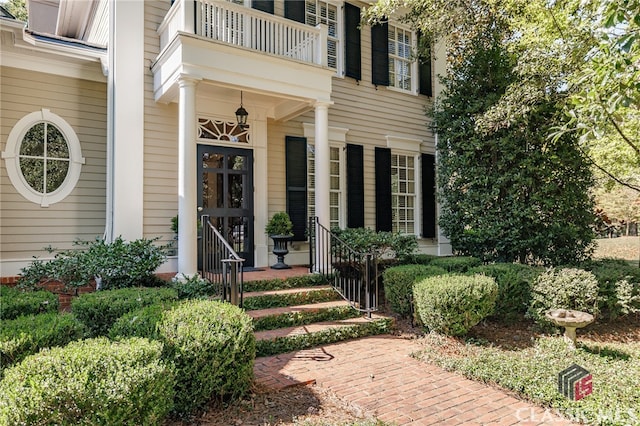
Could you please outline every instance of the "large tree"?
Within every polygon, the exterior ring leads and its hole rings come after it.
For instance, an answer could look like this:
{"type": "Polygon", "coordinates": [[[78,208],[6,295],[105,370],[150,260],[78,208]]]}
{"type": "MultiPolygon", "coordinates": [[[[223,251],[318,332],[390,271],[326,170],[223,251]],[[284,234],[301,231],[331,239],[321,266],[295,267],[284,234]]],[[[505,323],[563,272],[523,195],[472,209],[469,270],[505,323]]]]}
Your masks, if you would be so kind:
{"type": "MultiPolygon", "coordinates": [[[[485,260],[513,261],[558,264],[577,261],[589,255],[593,237],[593,201],[589,194],[592,178],[587,162],[575,136],[567,131],[554,139],[548,137],[552,130],[563,123],[567,97],[565,64],[575,52],[562,45],[547,51],[544,43],[534,49],[522,48],[531,44],[534,34],[517,27],[515,17],[524,20],[527,13],[536,13],[523,3],[518,9],[513,2],[485,0],[450,1],[434,0],[417,0],[402,3],[410,7],[403,17],[418,29],[438,39],[446,38],[447,75],[441,79],[445,88],[432,113],[434,126],[438,133],[438,178],[441,209],[440,224],[457,252],[477,256],[485,260]]],[[[378,4],[369,11],[371,17],[390,16],[398,11],[399,2],[390,1],[378,4]]],[[[552,27],[554,17],[539,20],[552,27]]]]}

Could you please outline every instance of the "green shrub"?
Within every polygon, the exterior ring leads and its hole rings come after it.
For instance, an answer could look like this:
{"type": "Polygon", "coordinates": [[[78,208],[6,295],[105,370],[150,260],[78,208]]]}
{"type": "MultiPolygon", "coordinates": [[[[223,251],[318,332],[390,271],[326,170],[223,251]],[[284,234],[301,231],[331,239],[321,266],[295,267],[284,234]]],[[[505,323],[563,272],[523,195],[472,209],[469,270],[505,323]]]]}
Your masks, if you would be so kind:
{"type": "Polygon", "coordinates": [[[84,294],[73,300],[71,304],[72,311],[80,321],[86,325],[91,336],[105,336],[118,318],[127,313],[152,304],[165,301],[178,300],[175,290],[168,288],[126,288],[128,289],[108,290],[84,294]]]}
{"type": "Polygon", "coordinates": [[[428,277],[414,285],[414,297],[417,316],[429,330],[455,336],[464,335],[477,323],[493,312],[498,290],[498,286],[493,278],[481,275],[445,275],[441,276],[428,277]]]}
{"type": "Polygon", "coordinates": [[[323,289],[314,289],[307,291],[298,291],[294,293],[289,293],[267,294],[244,299],[243,309],[248,310],[253,310],[309,304],[328,302],[340,299],[340,295],[332,288],[327,288],[323,289]]]}
{"type": "Polygon", "coordinates": [[[380,257],[390,257],[400,259],[405,259],[413,255],[418,246],[416,237],[413,235],[402,234],[397,232],[377,232],[369,228],[348,228],[344,229],[333,229],[332,232],[341,240],[350,246],[354,250],[362,254],[372,253],[380,257]]]}
{"type": "Polygon", "coordinates": [[[594,315],[598,315],[598,282],[592,273],[584,270],[573,268],[560,268],[546,270],[536,278],[531,290],[531,303],[527,313],[533,319],[543,325],[551,324],[545,317],[546,311],[550,309],[568,309],[586,312],[594,315]]]}
{"type": "Polygon", "coordinates": [[[383,276],[383,280],[384,292],[386,300],[389,304],[390,309],[403,317],[409,317],[412,310],[411,303],[414,283],[426,277],[430,276],[446,274],[444,269],[437,267],[425,265],[403,265],[389,268],[384,271],[383,276]]]}
{"type": "Polygon", "coordinates": [[[621,259],[600,259],[586,262],[582,265],[582,268],[593,273],[598,281],[599,291],[599,308],[601,317],[605,318],[614,319],[620,316],[635,312],[640,309],[640,268],[629,265],[629,263],[621,259]]]}
{"type": "Polygon", "coordinates": [[[219,285],[217,285],[206,279],[198,275],[195,275],[185,280],[174,279],[170,285],[177,293],[179,299],[204,298],[214,296],[222,296],[222,290],[219,285]]]}
{"type": "Polygon", "coordinates": [[[435,255],[421,253],[417,253],[406,257],[403,261],[404,264],[420,264],[425,265],[429,264],[432,260],[440,258],[439,256],[435,255]]]}
{"type": "Polygon", "coordinates": [[[0,320],[14,319],[22,315],[27,315],[36,314],[44,312],[58,312],[58,300],[57,296],[50,292],[42,290],[38,291],[26,291],[16,288],[0,285],[0,320]]]}
{"type": "Polygon", "coordinates": [[[0,367],[5,368],[20,361],[29,355],[36,353],[41,349],[46,347],[63,346],[70,342],[84,337],[84,326],[70,314],[44,313],[46,314],[22,316],[12,320],[4,320],[0,322],[0,367]]]}
{"type": "Polygon", "coordinates": [[[5,371],[5,376],[0,385],[0,424],[7,425],[29,424],[94,425],[158,425],[172,408],[174,376],[172,370],[161,360],[163,344],[145,339],[132,339],[119,342],[111,342],[105,338],[89,340],[73,342],[62,348],[47,349],[28,357],[21,363],[5,371]]]}
{"type": "Polygon", "coordinates": [[[162,319],[164,312],[175,306],[177,302],[173,301],[166,301],[153,304],[127,313],[118,318],[109,330],[109,337],[114,340],[131,337],[144,337],[152,339],[158,339],[157,325],[162,319]]]}
{"type": "Polygon", "coordinates": [[[178,413],[186,414],[203,405],[213,398],[219,400],[240,397],[248,390],[253,378],[253,367],[255,356],[255,338],[253,332],[251,318],[236,306],[218,301],[198,300],[185,300],[165,313],[158,327],[160,338],[165,344],[166,356],[175,365],[177,378],[175,408],[178,413]]]}
{"type": "Polygon", "coordinates": [[[470,268],[469,273],[474,274],[483,274],[494,278],[498,286],[498,295],[493,315],[497,319],[509,321],[522,317],[526,312],[530,304],[531,298],[531,287],[536,277],[540,274],[541,270],[528,265],[508,263],[497,263],[470,268]]]}
{"type": "Polygon", "coordinates": [[[69,287],[76,287],[88,284],[94,277],[98,277],[102,289],[120,288],[138,286],[155,286],[162,285],[162,281],[153,275],[154,271],[165,261],[164,249],[155,245],[155,240],[143,239],[128,242],[119,237],[110,244],[99,238],[92,242],[75,242],[82,248],[71,250],[64,250],[56,253],[54,259],[43,261],[39,259],[34,260],[28,267],[22,269],[20,286],[35,288],[47,280],[56,280],[69,287]]]}
{"type": "Polygon", "coordinates": [[[465,273],[470,269],[474,267],[480,266],[482,263],[480,259],[468,256],[451,256],[449,257],[439,257],[431,260],[429,263],[430,266],[435,266],[440,267],[444,269],[448,272],[455,273],[465,273]]]}

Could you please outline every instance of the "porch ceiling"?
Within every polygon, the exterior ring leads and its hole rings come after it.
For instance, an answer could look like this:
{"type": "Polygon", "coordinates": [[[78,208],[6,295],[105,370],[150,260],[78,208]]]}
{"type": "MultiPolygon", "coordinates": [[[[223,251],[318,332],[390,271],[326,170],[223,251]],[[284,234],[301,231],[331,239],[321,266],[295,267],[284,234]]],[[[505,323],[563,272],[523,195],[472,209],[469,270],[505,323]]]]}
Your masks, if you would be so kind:
{"type": "Polygon", "coordinates": [[[188,77],[203,81],[209,94],[224,99],[229,89],[250,91],[254,99],[267,106],[268,117],[278,120],[286,120],[307,111],[316,102],[330,102],[333,70],[321,66],[304,63],[210,40],[180,32],[158,57],[152,68],[154,79],[154,92],[156,101],[165,103],[178,102],[178,78],[188,77]]]}

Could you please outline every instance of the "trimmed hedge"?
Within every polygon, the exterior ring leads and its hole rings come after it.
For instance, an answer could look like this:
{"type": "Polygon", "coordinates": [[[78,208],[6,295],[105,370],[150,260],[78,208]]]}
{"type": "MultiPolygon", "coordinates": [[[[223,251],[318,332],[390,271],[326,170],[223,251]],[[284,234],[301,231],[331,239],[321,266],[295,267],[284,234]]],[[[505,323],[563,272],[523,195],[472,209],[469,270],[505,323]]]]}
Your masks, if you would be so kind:
{"type": "Polygon", "coordinates": [[[175,306],[178,303],[174,301],[167,301],[150,305],[127,313],[118,318],[109,330],[109,337],[114,340],[131,337],[144,337],[152,339],[159,339],[157,324],[162,320],[164,312],[175,306]]]}
{"type": "Polygon", "coordinates": [[[162,343],[137,338],[119,342],[112,342],[105,338],[73,342],[62,348],[47,349],[28,357],[21,363],[5,371],[5,377],[0,383],[0,424],[7,425],[29,424],[92,425],[158,425],[172,408],[174,375],[171,369],[161,359],[162,343]]]}
{"type": "Polygon", "coordinates": [[[213,398],[220,401],[229,398],[239,397],[246,393],[252,383],[255,354],[255,337],[253,333],[251,318],[238,307],[227,303],[204,300],[185,300],[164,313],[162,321],[158,324],[158,332],[161,340],[165,343],[166,359],[172,362],[176,369],[176,388],[175,409],[177,413],[186,414],[202,406],[213,398]]]}
{"type": "Polygon", "coordinates": [[[20,361],[29,355],[36,353],[42,348],[67,345],[69,342],[83,338],[85,330],[83,324],[76,320],[75,316],[68,314],[46,313],[37,315],[22,316],[12,320],[4,320],[0,322],[0,368],[6,368],[20,361]]]}
{"type": "Polygon", "coordinates": [[[338,306],[332,308],[322,309],[317,311],[311,310],[303,310],[278,314],[253,319],[254,331],[260,331],[304,325],[326,321],[334,321],[355,318],[361,316],[360,312],[350,306],[338,306]]]}
{"type": "Polygon", "coordinates": [[[479,266],[483,263],[480,259],[468,256],[451,256],[449,257],[438,257],[433,259],[429,261],[428,265],[440,267],[451,273],[465,273],[470,269],[479,266]]]}
{"type": "Polygon", "coordinates": [[[444,275],[425,278],[414,285],[414,297],[417,316],[429,330],[455,336],[464,335],[475,325],[493,311],[498,292],[498,286],[493,278],[482,275],[444,275]]]}
{"type": "Polygon", "coordinates": [[[598,312],[598,282],[596,278],[591,272],[574,268],[559,268],[555,269],[549,269],[538,276],[532,287],[531,294],[531,303],[527,314],[537,322],[548,327],[552,323],[544,317],[548,309],[566,309],[582,311],[597,316],[598,312]]]}
{"type": "Polygon", "coordinates": [[[593,273],[598,281],[599,305],[599,309],[603,318],[613,319],[640,310],[640,268],[630,265],[627,261],[620,259],[601,259],[585,262],[582,266],[582,268],[593,273]],[[629,289],[628,293],[620,291],[625,287],[629,289]]]}
{"type": "Polygon", "coordinates": [[[340,299],[340,295],[332,288],[311,289],[308,291],[301,291],[294,293],[266,294],[261,296],[257,296],[244,299],[243,306],[244,310],[253,310],[309,304],[328,302],[340,299]]]}
{"type": "Polygon", "coordinates": [[[494,263],[496,264],[483,265],[469,269],[469,274],[483,274],[494,278],[498,286],[498,296],[492,317],[505,321],[512,321],[522,317],[526,312],[531,300],[531,287],[535,279],[542,271],[542,269],[527,265],[510,263],[494,263]]]}
{"type": "Polygon", "coordinates": [[[23,291],[16,288],[0,285],[0,320],[9,320],[14,319],[22,315],[29,315],[47,312],[58,312],[58,297],[54,294],[45,290],[37,291],[23,291]]]}
{"type": "Polygon", "coordinates": [[[385,296],[391,310],[404,317],[410,316],[412,311],[411,303],[413,294],[413,287],[414,283],[428,276],[441,275],[448,273],[443,268],[427,265],[405,265],[392,267],[385,270],[382,276],[385,296]]]}
{"type": "Polygon", "coordinates": [[[86,325],[91,337],[106,336],[110,328],[119,317],[134,310],[160,302],[177,300],[177,292],[170,288],[142,288],[130,288],[114,290],[107,290],[84,294],[73,300],[71,306],[72,311],[78,319],[86,325]]]}

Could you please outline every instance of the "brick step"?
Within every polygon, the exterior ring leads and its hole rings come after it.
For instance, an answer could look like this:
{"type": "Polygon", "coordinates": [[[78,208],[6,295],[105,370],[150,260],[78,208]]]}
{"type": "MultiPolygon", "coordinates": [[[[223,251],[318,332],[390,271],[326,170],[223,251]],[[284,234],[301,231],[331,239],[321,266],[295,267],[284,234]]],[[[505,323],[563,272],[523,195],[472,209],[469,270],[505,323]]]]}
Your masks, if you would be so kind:
{"type": "Polygon", "coordinates": [[[255,297],[267,296],[276,295],[284,295],[289,294],[310,292],[317,291],[323,291],[328,290],[332,288],[331,286],[313,286],[315,287],[310,287],[292,288],[266,291],[246,292],[243,294],[244,299],[255,297]]]}
{"type": "Polygon", "coordinates": [[[279,338],[283,338],[315,333],[325,330],[352,326],[366,324],[376,320],[382,319],[387,317],[380,315],[373,314],[371,320],[363,316],[348,319],[314,323],[313,324],[298,326],[282,328],[271,330],[260,331],[255,333],[256,340],[267,340],[279,338]]]}
{"type": "Polygon", "coordinates": [[[300,312],[317,312],[321,310],[343,306],[349,306],[349,303],[343,300],[336,300],[334,301],[301,305],[255,310],[248,311],[246,312],[250,317],[254,319],[277,315],[300,312]]]}

